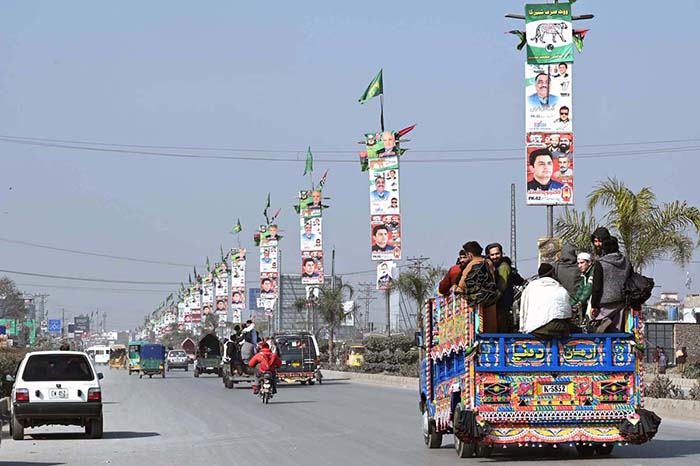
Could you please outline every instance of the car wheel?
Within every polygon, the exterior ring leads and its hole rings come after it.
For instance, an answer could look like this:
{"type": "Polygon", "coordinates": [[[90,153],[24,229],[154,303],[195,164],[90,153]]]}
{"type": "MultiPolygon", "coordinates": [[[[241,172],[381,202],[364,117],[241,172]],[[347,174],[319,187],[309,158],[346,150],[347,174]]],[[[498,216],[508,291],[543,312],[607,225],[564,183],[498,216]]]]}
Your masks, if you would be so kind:
{"type": "Polygon", "coordinates": [[[196,368],[194,371],[194,377],[197,378],[199,377],[199,372],[196,368]]]}
{"type": "Polygon", "coordinates": [[[162,372],[162,378],[165,378],[166,376],[165,372],[166,371],[162,372]]]}
{"type": "Polygon", "coordinates": [[[234,384],[232,380],[228,380],[226,384],[226,388],[228,389],[232,389],[234,388],[234,384]]]}
{"type": "Polygon", "coordinates": [[[143,376],[144,375],[140,373],[139,376],[139,377],[141,380],[143,376]]]}
{"type": "Polygon", "coordinates": [[[307,381],[306,380],[302,380],[301,383],[302,385],[306,385],[307,383],[307,381]]]}
{"type": "Polygon", "coordinates": [[[315,381],[313,380],[309,380],[308,383],[309,386],[314,385],[315,381]]]}
{"type": "Polygon", "coordinates": [[[607,443],[605,444],[599,444],[594,447],[596,455],[601,456],[607,456],[611,454],[613,450],[614,446],[615,445],[611,443],[607,443]]]}
{"type": "Polygon", "coordinates": [[[17,420],[15,416],[12,416],[11,421],[11,428],[12,436],[13,440],[24,440],[24,427],[21,422],[17,420]]]}
{"type": "Polygon", "coordinates": [[[471,442],[466,442],[462,440],[456,435],[454,437],[454,443],[455,449],[459,458],[469,458],[474,456],[475,450],[474,444],[471,442]]]}
{"type": "Polygon", "coordinates": [[[188,372],[188,367],[187,366],[184,368],[185,372],[188,372]]]}
{"type": "Polygon", "coordinates": [[[92,439],[101,439],[103,436],[103,417],[101,416],[98,418],[89,420],[86,426],[86,434],[92,439]]]}
{"type": "Polygon", "coordinates": [[[494,449],[494,445],[492,444],[480,444],[482,445],[477,445],[475,450],[475,454],[477,457],[486,458],[490,458],[492,455],[494,449]]]}
{"type": "Polygon", "coordinates": [[[149,374],[149,379],[152,379],[152,374],[149,374]]]}
{"type": "Polygon", "coordinates": [[[576,449],[580,458],[590,458],[594,456],[595,451],[595,447],[590,445],[576,445],[576,449]]]}
{"type": "Polygon", "coordinates": [[[429,420],[427,411],[423,413],[424,442],[429,449],[441,448],[442,440],[442,434],[436,432],[436,426],[434,420],[429,420]]]}

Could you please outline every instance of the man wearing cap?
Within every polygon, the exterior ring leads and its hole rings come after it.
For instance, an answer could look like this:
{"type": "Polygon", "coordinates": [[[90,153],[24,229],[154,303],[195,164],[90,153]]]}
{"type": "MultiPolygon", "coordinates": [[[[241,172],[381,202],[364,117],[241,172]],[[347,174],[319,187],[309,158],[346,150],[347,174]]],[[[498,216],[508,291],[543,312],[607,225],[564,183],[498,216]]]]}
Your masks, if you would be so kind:
{"type": "Polygon", "coordinates": [[[575,318],[581,324],[584,315],[589,314],[590,308],[590,299],[592,291],[593,275],[595,264],[593,263],[591,254],[586,252],[582,252],[577,255],[577,266],[580,272],[580,279],[577,291],[572,301],[572,306],[575,311],[575,318]]]}
{"type": "Polygon", "coordinates": [[[570,332],[570,320],[572,316],[569,294],[566,290],[554,277],[554,267],[547,263],[542,263],[538,270],[538,278],[530,283],[524,290],[521,298],[520,313],[520,331],[524,333],[530,333],[541,339],[551,338],[557,336],[568,336],[570,332]]]}

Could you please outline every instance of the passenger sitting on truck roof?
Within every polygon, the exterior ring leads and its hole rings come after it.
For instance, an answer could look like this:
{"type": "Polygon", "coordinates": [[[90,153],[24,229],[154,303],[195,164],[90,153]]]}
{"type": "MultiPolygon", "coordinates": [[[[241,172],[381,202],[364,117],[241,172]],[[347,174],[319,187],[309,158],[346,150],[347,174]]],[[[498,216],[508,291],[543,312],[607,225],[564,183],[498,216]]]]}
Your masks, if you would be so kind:
{"type": "Polygon", "coordinates": [[[538,270],[538,278],[530,283],[523,292],[520,305],[520,332],[530,333],[541,339],[559,336],[568,336],[570,332],[570,320],[572,316],[571,305],[569,295],[565,288],[554,278],[554,268],[551,264],[543,263],[538,270]]]}
{"type": "Polygon", "coordinates": [[[443,295],[448,295],[453,292],[454,287],[456,286],[460,277],[461,273],[467,262],[467,257],[466,253],[463,249],[459,251],[458,258],[455,265],[450,268],[443,279],[439,282],[439,292],[443,295]]]}

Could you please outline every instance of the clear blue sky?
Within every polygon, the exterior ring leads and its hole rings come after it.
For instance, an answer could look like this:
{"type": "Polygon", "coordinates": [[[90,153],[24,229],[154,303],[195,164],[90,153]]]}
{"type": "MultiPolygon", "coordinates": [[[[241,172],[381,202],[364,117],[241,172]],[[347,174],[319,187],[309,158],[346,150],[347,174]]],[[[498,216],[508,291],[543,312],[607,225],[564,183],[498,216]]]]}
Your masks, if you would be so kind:
{"type": "MultiPolygon", "coordinates": [[[[285,265],[298,264],[298,219],[291,206],[301,185],[305,148],[313,146],[318,177],[326,167],[331,169],[325,193],[332,198],[324,223],[326,254],[336,245],[338,273],[373,269],[369,254],[367,175],[355,163],[362,133],[378,129],[379,100],[360,106],[356,100],[379,68],[384,67],[387,126],[396,129],[416,123],[409,148],[428,152],[407,152],[401,172],[404,256],[429,256],[435,264],[450,265],[460,245],[467,240],[502,241],[508,248],[510,183],[517,182],[519,258],[534,258],[536,238],[545,234],[545,208],[524,206],[524,163],[523,53],[516,50],[517,38],[503,33],[524,24],[502,17],[506,12],[523,12],[522,2],[352,2],[6,1],[0,15],[0,131],[2,135],[160,145],[298,150],[299,162],[262,162],[157,158],[0,143],[0,237],[83,250],[189,264],[217,257],[220,245],[235,246],[229,230],[239,216],[244,226],[243,245],[251,248],[253,228],[261,222],[266,192],[272,192],[273,209],[284,207],[279,222],[288,237],[282,241],[285,265]],[[474,163],[407,163],[419,159],[519,156],[523,159],[474,163]],[[434,149],[481,149],[475,153],[430,153],[434,149]],[[319,159],[348,159],[354,163],[325,163],[319,159]]],[[[700,207],[697,110],[700,106],[697,21],[700,2],[689,0],[673,2],[673,12],[663,13],[663,3],[583,0],[574,5],[574,13],[595,13],[583,54],[576,56],[574,90],[576,153],[576,198],[580,207],[595,182],[616,175],[635,190],[649,185],[663,202],[681,198],[700,207]],[[690,146],[683,152],[589,158],[583,154],[690,146]],[[696,141],[648,146],[581,147],[599,144],[691,139],[696,141]]],[[[186,280],[189,268],[143,264],[67,254],[0,242],[0,269],[127,280],[178,282],[186,280]]],[[[111,327],[133,327],[168,294],[140,293],[21,286],[25,291],[50,293],[49,305],[55,315],[65,306],[70,315],[99,308],[108,311],[111,327]]],[[[661,261],[650,271],[664,290],[684,290],[685,270],[661,261]]],[[[125,288],[129,285],[102,285],[11,275],[20,284],[125,288]]],[[[700,264],[687,267],[700,287],[700,264]]],[[[535,260],[519,264],[524,273],[534,273],[535,260]]],[[[373,274],[352,276],[352,281],[373,280],[373,274]]],[[[381,298],[372,320],[381,321],[381,298]]],[[[250,155],[291,156],[273,152],[250,155]]],[[[152,285],[132,288],[162,289],[152,285]]]]}

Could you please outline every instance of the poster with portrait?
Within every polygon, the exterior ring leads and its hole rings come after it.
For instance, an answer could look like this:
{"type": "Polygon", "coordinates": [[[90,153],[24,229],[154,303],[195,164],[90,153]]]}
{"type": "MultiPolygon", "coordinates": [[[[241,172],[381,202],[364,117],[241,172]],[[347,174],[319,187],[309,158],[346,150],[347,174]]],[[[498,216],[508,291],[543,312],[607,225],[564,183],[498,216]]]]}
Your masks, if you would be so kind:
{"type": "Polygon", "coordinates": [[[279,238],[278,231],[278,226],[275,224],[271,224],[269,225],[260,225],[259,229],[260,237],[260,246],[277,246],[279,238]]]}
{"type": "Polygon", "coordinates": [[[305,217],[300,217],[300,248],[302,252],[307,251],[313,251],[322,250],[322,217],[313,217],[309,218],[305,217]]]}
{"type": "Polygon", "coordinates": [[[382,131],[384,132],[366,133],[365,137],[366,158],[370,160],[378,158],[395,156],[400,155],[399,143],[397,135],[395,131],[382,131]]]}
{"type": "Polygon", "coordinates": [[[230,251],[231,265],[231,284],[232,288],[245,288],[246,251],[244,248],[235,248],[230,251]]]}
{"type": "Polygon", "coordinates": [[[525,23],[527,42],[527,63],[534,64],[544,64],[574,61],[574,49],[571,8],[569,3],[556,3],[554,4],[525,4],[525,23]]]}
{"type": "Polygon", "coordinates": [[[278,276],[277,272],[262,272],[260,275],[260,297],[264,299],[274,299],[277,297],[278,283],[278,276]]]}
{"type": "Polygon", "coordinates": [[[370,214],[399,214],[399,168],[398,157],[392,156],[369,161],[369,176],[370,214]]]}
{"type": "Polygon", "coordinates": [[[220,298],[226,299],[228,295],[228,272],[218,272],[215,277],[214,281],[215,289],[215,295],[216,299],[222,299],[220,298]]]}
{"type": "Polygon", "coordinates": [[[527,157],[526,200],[528,205],[574,205],[574,142],[573,133],[527,133],[526,138],[526,149],[527,157]]]}
{"type": "Polygon", "coordinates": [[[323,260],[323,250],[317,251],[306,251],[302,252],[301,267],[301,278],[302,284],[322,284],[324,279],[323,260]]]}
{"type": "Polygon", "coordinates": [[[563,62],[549,65],[525,65],[525,99],[526,121],[526,132],[573,132],[572,82],[573,64],[563,62]]]}
{"type": "Polygon", "coordinates": [[[265,246],[260,248],[260,272],[278,272],[278,267],[277,246],[265,246]]]}
{"type": "Polygon", "coordinates": [[[371,237],[371,259],[380,261],[397,260],[401,259],[401,215],[371,215],[370,229],[371,237]]]}
{"type": "Polygon", "coordinates": [[[393,261],[385,261],[378,263],[377,267],[376,284],[376,290],[388,290],[393,282],[396,265],[393,261]]]}
{"type": "Polygon", "coordinates": [[[203,305],[209,304],[210,306],[213,302],[214,296],[214,288],[213,281],[203,279],[202,288],[202,301],[203,305]]]}

